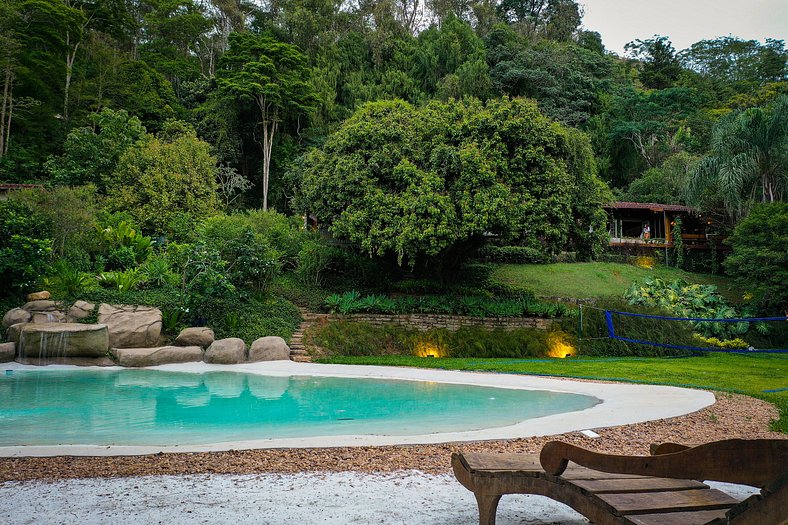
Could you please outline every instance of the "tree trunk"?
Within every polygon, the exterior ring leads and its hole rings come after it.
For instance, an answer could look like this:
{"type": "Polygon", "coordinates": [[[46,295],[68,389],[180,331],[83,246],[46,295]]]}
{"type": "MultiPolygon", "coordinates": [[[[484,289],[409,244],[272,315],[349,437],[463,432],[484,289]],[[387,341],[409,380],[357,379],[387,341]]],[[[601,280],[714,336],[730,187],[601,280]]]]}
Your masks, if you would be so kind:
{"type": "Polygon", "coordinates": [[[269,112],[269,106],[264,95],[257,99],[258,105],[261,111],[263,130],[263,139],[261,144],[263,152],[263,178],[262,182],[263,198],[263,210],[267,212],[268,206],[268,192],[269,184],[270,164],[272,156],[272,149],[274,137],[278,126],[278,110],[275,106],[272,112],[269,112]]]}
{"type": "Polygon", "coordinates": [[[0,107],[0,156],[3,156],[6,150],[5,148],[6,136],[5,124],[6,120],[6,113],[9,103],[11,95],[12,73],[11,68],[7,67],[5,70],[3,92],[2,104],[0,107]]]}
{"type": "Polygon", "coordinates": [[[13,94],[9,92],[8,105],[8,111],[6,124],[4,145],[4,149],[2,153],[4,155],[8,153],[9,146],[10,140],[10,133],[12,120],[13,108],[13,94]]]}

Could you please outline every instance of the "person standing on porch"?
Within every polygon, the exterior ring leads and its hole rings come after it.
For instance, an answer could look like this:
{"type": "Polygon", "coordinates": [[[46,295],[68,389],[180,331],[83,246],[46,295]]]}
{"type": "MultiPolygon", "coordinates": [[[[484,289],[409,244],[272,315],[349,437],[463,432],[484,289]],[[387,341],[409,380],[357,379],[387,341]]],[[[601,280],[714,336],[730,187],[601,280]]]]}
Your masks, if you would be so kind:
{"type": "Polygon", "coordinates": [[[650,239],[650,226],[647,222],[646,224],[645,222],[642,235],[645,240],[650,239]]]}

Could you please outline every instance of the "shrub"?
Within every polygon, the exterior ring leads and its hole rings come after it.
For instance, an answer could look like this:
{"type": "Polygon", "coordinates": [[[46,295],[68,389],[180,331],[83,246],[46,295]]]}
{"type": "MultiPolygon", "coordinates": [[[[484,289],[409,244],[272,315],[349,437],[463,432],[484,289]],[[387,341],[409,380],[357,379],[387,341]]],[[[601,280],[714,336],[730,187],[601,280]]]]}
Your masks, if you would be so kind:
{"type": "MultiPolygon", "coordinates": [[[[603,309],[631,312],[652,315],[672,315],[663,308],[631,305],[625,300],[618,298],[607,298],[596,303],[597,308],[583,309],[582,323],[582,339],[578,344],[580,355],[593,356],[633,356],[648,357],[704,355],[700,352],[627,342],[608,338],[608,329],[603,309]]],[[[684,346],[698,346],[691,326],[682,322],[673,322],[657,319],[619,316],[615,320],[616,333],[624,337],[657,343],[684,346]]],[[[578,322],[574,320],[561,321],[561,327],[572,334],[578,330],[578,322]]]]}
{"type": "Polygon", "coordinates": [[[44,278],[43,283],[44,287],[54,295],[55,297],[68,300],[80,298],[81,294],[93,285],[95,287],[95,282],[92,275],[80,271],[72,266],[67,260],[59,259],[52,265],[50,275],[44,278]]]}
{"type": "Polygon", "coordinates": [[[441,329],[422,332],[410,327],[396,325],[374,326],[364,323],[339,321],[314,326],[306,332],[307,341],[327,351],[332,356],[414,355],[444,357],[497,358],[520,358],[545,356],[549,352],[551,332],[528,328],[509,330],[498,329],[492,330],[479,327],[463,327],[455,332],[441,329]]]}
{"type": "MultiPolygon", "coordinates": [[[[641,305],[663,308],[672,315],[680,317],[703,318],[734,318],[739,317],[738,312],[726,302],[724,298],[716,292],[716,286],[712,285],[689,284],[682,280],[668,280],[648,277],[644,281],[633,283],[623,296],[633,305],[641,305]]],[[[707,337],[733,337],[746,333],[749,328],[749,324],[745,322],[739,323],[713,323],[695,322],[691,325],[707,337]]]]}
{"type": "Polygon", "coordinates": [[[390,298],[384,295],[373,295],[361,296],[356,290],[342,294],[334,294],[327,297],[324,302],[324,307],[328,312],[346,314],[363,312],[389,314],[424,313],[464,315],[474,317],[511,317],[534,316],[550,318],[574,316],[575,310],[561,303],[541,303],[528,294],[518,296],[493,298],[474,296],[453,296],[445,295],[390,298]]]}
{"type": "Polygon", "coordinates": [[[246,220],[236,220],[235,216],[221,216],[207,220],[201,227],[197,236],[199,241],[209,248],[217,251],[226,264],[227,276],[236,287],[246,287],[256,290],[263,290],[269,285],[279,272],[279,252],[270,248],[265,238],[261,234],[256,234],[251,225],[246,220]]]}
{"type": "Polygon", "coordinates": [[[788,203],[782,202],[755,205],[749,216],[739,223],[729,241],[732,247],[732,252],[724,262],[726,271],[740,283],[758,292],[765,307],[777,312],[784,312],[788,307],[788,231],[788,203]]]}
{"type": "Polygon", "coordinates": [[[517,264],[546,264],[551,262],[551,256],[542,250],[536,249],[531,247],[515,246],[500,246],[488,245],[478,251],[476,257],[479,261],[494,263],[517,264]]]}
{"type": "Polygon", "coordinates": [[[257,295],[249,297],[214,302],[212,310],[206,313],[206,324],[214,330],[217,338],[238,337],[242,339],[249,345],[256,339],[266,336],[278,336],[288,340],[301,322],[301,317],[297,307],[288,301],[277,297],[257,295]]]}
{"type": "Polygon", "coordinates": [[[34,216],[31,209],[21,202],[10,201],[0,201],[0,291],[14,290],[19,291],[25,291],[33,287],[41,275],[45,274],[49,263],[49,256],[51,252],[51,239],[40,237],[38,232],[44,232],[44,225],[41,220],[34,216]]]}

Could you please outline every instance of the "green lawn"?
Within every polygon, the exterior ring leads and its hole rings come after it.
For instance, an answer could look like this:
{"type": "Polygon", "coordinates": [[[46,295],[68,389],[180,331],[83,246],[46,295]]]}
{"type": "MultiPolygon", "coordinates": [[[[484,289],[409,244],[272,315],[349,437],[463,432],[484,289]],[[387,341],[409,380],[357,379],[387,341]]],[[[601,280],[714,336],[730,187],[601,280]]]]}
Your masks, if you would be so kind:
{"type": "Polygon", "coordinates": [[[788,433],[788,355],[772,354],[743,355],[737,354],[710,354],[702,357],[679,358],[594,358],[550,359],[464,359],[452,358],[436,359],[396,356],[372,357],[337,357],[320,361],[344,364],[407,366],[456,370],[465,370],[596,379],[680,386],[741,393],[766,400],[777,405],[780,411],[780,420],[773,426],[779,431],[788,433]],[[766,391],[784,389],[778,392],[766,391]]]}
{"type": "Polygon", "coordinates": [[[495,281],[514,287],[532,291],[538,296],[584,298],[595,298],[614,295],[620,297],[633,281],[650,276],[655,276],[670,279],[680,278],[692,283],[717,285],[720,293],[731,301],[740,301],[742,293],[729,278],[713,275],[690,273],[663,266],[658,266],[652,270],[640,268],[629,264],[592,262],[590,263],[560,263],[543,265],[531,264],[512,264],[502,265],[493,271],[491,278],[495,281]]]}

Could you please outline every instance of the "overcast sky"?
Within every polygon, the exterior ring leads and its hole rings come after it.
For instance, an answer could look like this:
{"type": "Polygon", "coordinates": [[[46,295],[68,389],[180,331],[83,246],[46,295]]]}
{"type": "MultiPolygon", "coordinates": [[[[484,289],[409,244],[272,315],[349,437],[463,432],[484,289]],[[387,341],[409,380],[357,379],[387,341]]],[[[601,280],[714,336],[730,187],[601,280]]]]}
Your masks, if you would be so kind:
{"type": "Polygon", "coordinates": [[[625,44],[636,39],[647,39],[656,34],[669,36],[675,49],[681,50],[700,40],[732,35],[745,39],[755,39],[763,42],[767,37],[788,40],[788,0],[577,0],[585,9],[583,24],[585,29],[599,32],[607,49],[621,55],[625,44]]]}

